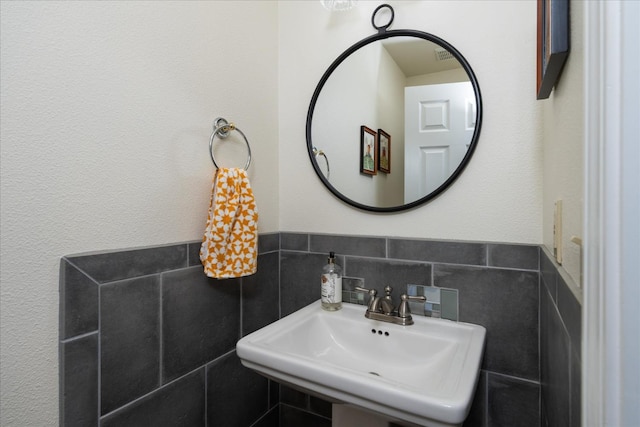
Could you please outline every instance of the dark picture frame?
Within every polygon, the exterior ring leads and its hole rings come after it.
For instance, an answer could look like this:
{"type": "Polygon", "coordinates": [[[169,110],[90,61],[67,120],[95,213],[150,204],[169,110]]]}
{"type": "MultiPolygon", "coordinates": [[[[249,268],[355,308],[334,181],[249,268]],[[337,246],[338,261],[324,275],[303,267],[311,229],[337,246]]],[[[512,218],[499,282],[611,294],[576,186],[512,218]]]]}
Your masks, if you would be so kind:
{"type": "Polygon", "coordinates": [[[388,133],[381,129],[378,129],[378,170],[385,173],[389,174],[391,171],[391,137],[388,133]]]}
{"type": "Polygon", "coordinates": [[[570,32],[569,9],[569,0],[538,0],[537,9],[537,100],[547,99],[559,78],[569,53],[569,38],[570,32]]]}
{"type": "Polygon", "coordinates": [[[360,139],[360,173],[368,175],[377,175],[377,133],[365,125],[361,126],[360,139]]]}

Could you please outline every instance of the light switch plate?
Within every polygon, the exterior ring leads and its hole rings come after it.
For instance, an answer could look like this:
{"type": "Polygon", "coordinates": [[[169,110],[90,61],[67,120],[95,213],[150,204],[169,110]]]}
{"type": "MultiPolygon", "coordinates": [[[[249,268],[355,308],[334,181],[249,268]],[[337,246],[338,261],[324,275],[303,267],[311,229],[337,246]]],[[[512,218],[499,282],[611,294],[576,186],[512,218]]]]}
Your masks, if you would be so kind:
{"type": "Polygon", "coordinates": [[[562,200],[558,199],[555,203],[554,214],[554,255],[557,263],[562,264],[563,241],[562,240],[562,200]]]}

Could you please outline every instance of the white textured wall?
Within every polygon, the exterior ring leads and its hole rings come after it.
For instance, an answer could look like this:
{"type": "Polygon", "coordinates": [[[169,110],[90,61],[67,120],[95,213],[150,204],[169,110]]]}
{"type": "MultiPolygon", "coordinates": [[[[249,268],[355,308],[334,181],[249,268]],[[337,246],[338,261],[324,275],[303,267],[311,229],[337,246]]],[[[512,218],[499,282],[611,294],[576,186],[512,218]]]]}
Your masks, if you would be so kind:
{"type": "MultiPolygon", "coordinates": [[[[208,140],[213,119],[220,114],[235,121],[251,140],[254,161],[249,173],[261,212],[260,232],[278,231],[277,10],[275,2],[2,2],[1,9],[1,339],[1,391],[0,426],[57,426],[58,400],[58,266],[61,255],[86,251],[161,244],[199,239],[204,228],[213,166],[208,157],[208,140]]],[[[219,163],[232,166],[231,155],[219,163]]]]}
{"type": "Polygon", "coordinates": [[[459,179],[441,197],[422,207],[400,214],[368,214],[344,204],[325,189],[310,167],[305,144],[305,120],[311,97],[319,79],[335,57],[357,41],[375,32],[370,23],[371,13],[381,2],[363,1],[352,11],[330,14],[315,1],[286,1],[279,4],[280,96],[280,226],[282,230],[378,235],[533,243],[542,243],[542,192],[541,105],[535,101],[536,2],[532,0],[501,1],[389,1],[396,11],[392,29],[413,28],[438,35],[456,47],[470,63],[478,78],[483,98],[484,118],[480,140],[472,161],[459,179]]]}
{"type": "Polygon", "coordinates": [[[570,241],[572,236],[582,237],[583,223],[582,219],[584,200],[583,194],[584,188],[583,166],[584,162],[584,89],[583,66],[584,60],[583,43],[584,1],[571,0],[570,5],[571,31],[570,40],[570,53],[558,83],[547,100],[541,101],[544,111],[544,185],[543,242],[553,254],[554,203],[561,198],[563,207],[562,229],[563,253],[563,266],[576,283],[580,283],[580,247],[570,241]]]}
{"type": "MultiPolygon", "coordinates": [[[[331,183],[338,183],[344,195],[365,204],[379,204],[385,206],[394,206],[402,204],[404,199],[404,181],[402,173],[389,174],[379,173],[374,176],[360,174],[358,160],[361,154],[360,139],[360,126],[365,125],[375,132],[380,128],[393,135],[392,144],[392,160],[396,171],[404,169],[398,167],[398,162],[404,162],[403,140],[404,126],[404,97],[405,77],[401,70],[385,49],[379,44],[374,44],[350,56],[331,76],[324,86],[314,111],[314,125],[312,131],[314,146],[323,151],[329,160],[331,183]],[[379,88],[379,81],[394,83],[379,88]],[[328,126],[332,127],[332,132],[325,132],[328,126]],[[384,99],[385,103],[378,103],[377,99],[384,99]],[[356,74],[359,78],[353,79],[356,74]]],[[[320,158],[320,165],[325,166],[324,159],[320,158]]],[[[375,162],[378,162],[377,154],[373,153],[375,162]]]]}

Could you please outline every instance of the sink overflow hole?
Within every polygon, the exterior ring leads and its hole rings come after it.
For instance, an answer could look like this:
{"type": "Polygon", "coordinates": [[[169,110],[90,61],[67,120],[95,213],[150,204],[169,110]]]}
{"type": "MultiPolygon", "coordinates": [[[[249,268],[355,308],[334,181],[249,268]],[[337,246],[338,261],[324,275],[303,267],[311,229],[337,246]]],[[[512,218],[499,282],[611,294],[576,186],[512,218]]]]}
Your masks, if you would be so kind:
{"type": "Polygon", "coordinates": [[[368,373],[379,377],[381,376],[377,373],[375,372],[374,372],[370,372],[368,373]]]}
{"type": "Polygon", "coordinates": [[[381,335],[388,336],[390,335],[389,332],[385,331],[384,333],[382,330],[371,329],[371,332],[374,334],[378,333],[376,334],[381,335]]]}

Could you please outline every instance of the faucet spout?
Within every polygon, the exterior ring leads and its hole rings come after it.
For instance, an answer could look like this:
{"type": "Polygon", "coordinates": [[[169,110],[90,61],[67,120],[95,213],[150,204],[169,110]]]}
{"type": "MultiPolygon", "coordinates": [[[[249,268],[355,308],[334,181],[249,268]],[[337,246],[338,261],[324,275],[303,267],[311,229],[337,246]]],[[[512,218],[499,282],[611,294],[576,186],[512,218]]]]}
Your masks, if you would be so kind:
{"type": "Polygon", "coordinates": [[[385,297],[381,299],[380,303],[380,307],[382,312],[387,315],[391,315],[394,311],[394,304],[391,296],[392,288],[391,286],[387,286],[384,288],[385,292],[385,297]]]}

